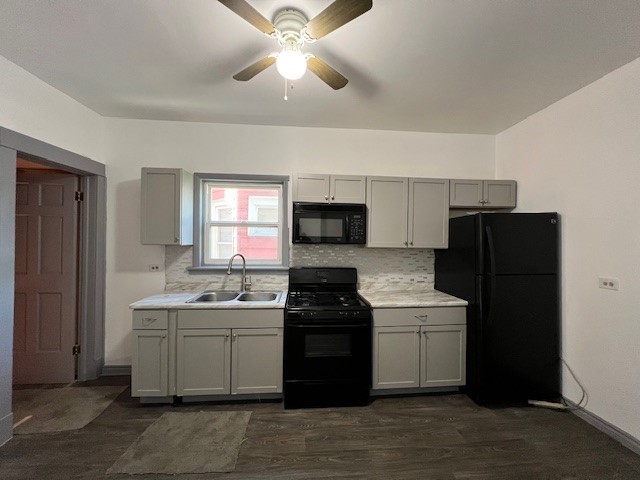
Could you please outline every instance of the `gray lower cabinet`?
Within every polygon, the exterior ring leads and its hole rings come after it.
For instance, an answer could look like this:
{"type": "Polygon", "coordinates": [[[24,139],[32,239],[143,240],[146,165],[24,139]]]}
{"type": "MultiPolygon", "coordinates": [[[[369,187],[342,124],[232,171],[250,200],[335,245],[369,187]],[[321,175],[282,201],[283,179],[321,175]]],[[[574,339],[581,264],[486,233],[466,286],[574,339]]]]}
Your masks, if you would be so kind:
{"type": "Polygon", "coordinates": [[[373,363],[373,389],[406,388],[415,388],[420,386],[420,326],[395,326],[393,327],[374,327],[373,363]]]}
{"type": "Polygon", "coordinates": [[[278,309],[222,310],[134,310],[133,319],[132,397],[202,396],[282,393],[283,321],[283,311],[278,309]]]}
{"type": "Polygon", "coordinates": [[[231,350],[230,329],[178,329],[177,334],[177,396],[230,394],[231,350]]]}
{"type": "Polygon", "coordinates": [[[447,386],[457,386],[464,385],[466,381],[466,325],[434,325],[434,326],[421,326],[421,372],[420,385],[424,387],[436,386],[440,387],[447,386]]]}
{"type": "Polygon", "coordinates": [[[465,368],[466,362],[466,315],[465,307],[426,307],[414,308],[374,309],[373,382],[373,390],[427,387],[438,387],[461,386],[465,384],[466,378],[465,368]]]}
{"type": "Polygon", "coordinates": [[[232,394],[282,393],[283,351],[283,330],[279,328],[261,328],[259,329],[238,329],[232,331],[231,391],[232,394]]]}
{"type": "Polygon", "coordinates": [[[163,397],[169,395],[169,350],[168,327],[168,316],[166,311],[135,311],[133,317],[132,385],[132,396],[139,397],[163,397]]]}
{"type": "Polygon", "coordinates": [[[278,393],[282,391],[282,328],[268,328],[246,329],[177,329],[177,396],[231,394],[278,393]]]}

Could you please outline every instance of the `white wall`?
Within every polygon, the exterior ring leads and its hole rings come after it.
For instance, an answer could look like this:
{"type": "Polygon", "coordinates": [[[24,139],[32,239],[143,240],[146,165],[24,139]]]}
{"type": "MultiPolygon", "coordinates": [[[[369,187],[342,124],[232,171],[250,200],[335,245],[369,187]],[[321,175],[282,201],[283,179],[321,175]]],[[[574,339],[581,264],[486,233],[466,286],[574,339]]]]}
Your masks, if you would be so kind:
{"type": "Polygon", "coordinates": [[[103,117],[4,58],[0,55],[0,126],[10,129],[37,139],[88,157],[96,161],[102,162],[103,134],[103,117]]]}
{"type": "Polygon", "coordinates": [[[160,292],[164,289],[164,272],[152,273],[148,271],[148,264],[164,264],[164,247],[140,246],[139,236],[140,168],[144,166],[161,167],[181,167],[191,172],[285,174],[296,172],[442,177],[469,177],[494,178],[494,137],[485,135],[463,135],[309,128],[253,126],[106,119],[106,156],[108,185],[107,292],[106,365],[130,364],[130,312],[127,304],[143,297],[160,292]]]}
{"type": "MultiPolygon", "coordinates": [[[[88,156],[97,161],[102,161],[102,150],[103,130],[102,117],[0,56],[0,126],[10,129],[82,155],[88,156]]],[[[13,319],[12,312],[10,316],[0,316],[0,336],[4,342],[0,352],[0,422],[11,421],[12,348],[4,348],[7,340],[13,338],[13,319]]],[[[5,262],[7,255],[13,257],[13,246],[6,240],[2,245],[3,266],[11,265],[10,273],[3,270],[3,294],[13,290],[13,260],[5,262]]],[[[12,179],[11,193],[15,199],[15,166],[12,162],[12,176],[4,175],[3,194],[9,191],[6,181],[12,179]]],[[[11,429],[10,422],[7,429],[0,425],[0,445],[4,442],[11,429]]],[[[10,216],[14,218],[14,209],[12,205],[10,216]]]]}
{"type": "MultiPolygon", "coordinates": [[[[562,250],[563,355],[586,387],[589,394],[588,410],[640,439],[640,373],[640,252],[640,75],[640,59],[613,72],[498,135],[496,139],[496,176],[518,179],[518,211],[557,211],[561,214],[562,250]],[[598,275],[615,277],[620,280],[620,292],[598,289],[598,275]]],[[[564,372],[565,395],[575,401],[580,399],[579,391],[574,381],[564,372]]]]}

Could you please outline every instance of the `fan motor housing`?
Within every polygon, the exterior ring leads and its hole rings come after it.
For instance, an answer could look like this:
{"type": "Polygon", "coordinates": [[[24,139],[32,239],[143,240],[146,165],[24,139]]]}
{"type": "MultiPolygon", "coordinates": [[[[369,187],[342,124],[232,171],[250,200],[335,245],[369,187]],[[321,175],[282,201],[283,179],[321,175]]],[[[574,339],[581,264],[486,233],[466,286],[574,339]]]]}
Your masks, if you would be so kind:
{"type": "Polygon", "coordinates": [[[275,15],[273,23],[277,30],[281,32],[283,40],[295,39],[297,42],[301,35],[300,32],[308,22],[306,16],[299,11],[294,9],[287,8],[287,9],[282,10],[275,15]]]}

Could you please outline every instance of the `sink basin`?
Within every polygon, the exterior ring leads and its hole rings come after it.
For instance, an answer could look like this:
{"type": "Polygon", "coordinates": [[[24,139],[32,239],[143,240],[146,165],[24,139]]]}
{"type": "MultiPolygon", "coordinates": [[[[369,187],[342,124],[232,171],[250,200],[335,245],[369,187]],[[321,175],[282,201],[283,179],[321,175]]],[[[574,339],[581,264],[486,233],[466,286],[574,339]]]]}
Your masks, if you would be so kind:
{"type": "Polygon", "coordinates": [[[243,302],[271,302],[278,301],[281,293],[267,292],[245,292],[240,295],[236,300],[243,302]]]}
{"type": "Polygon", "coordinates": [[[223,302],[235,300],[238,296],[240,292],[220,291],[209,291],[201,294],[195,298],[188,301],[188,303],[211,302],[223,302]]]}

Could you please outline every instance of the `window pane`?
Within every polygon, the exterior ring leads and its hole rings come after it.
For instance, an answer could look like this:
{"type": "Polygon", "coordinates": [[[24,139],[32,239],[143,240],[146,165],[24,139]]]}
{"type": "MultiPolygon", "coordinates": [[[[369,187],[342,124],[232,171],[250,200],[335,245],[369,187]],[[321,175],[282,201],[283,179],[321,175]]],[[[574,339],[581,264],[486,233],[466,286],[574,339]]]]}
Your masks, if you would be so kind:
{"type": "Polygon", "coordinates": [[[266,227],[254,228],[237,227],[238,252],[244,254],[247,259],[258,260],[258,259],[269,260],[278,260],[279,244],[278,227],[266,227]],[[248,232],[252,230],[255,232],[248,232]]]}
{"type": "Polygon", "coordinates": [[[235,253],[240,253],[244,255],[247,260],[259,260],[274,261],[278,260],[279,246],[278,227],[226,227],[212,226],[209,228],[208,249],[208,256],[210,261],[223,260],[227,260],[235,253]]]}
{"type": "Polygon", "coordinates": [[[270,187],[244,187],[240,188],[210,185],[209,190],[209,209],[211,221],[235,221],[239,222],[252,221],[268,221],[277,223],[279,214],[279,196],[280,188],[270,187]],[[257,212],[264,207],[270,209],[264,213],[266,220],[259,220],[259,216],[263,214],[257,212]]]}
{"type": "Polygon", "coordinates": [[[208,256],[210,258],[228,258],[233,254],[235,249],[234,247],[235,243],[234,238],[235,231],[234,227],[210,227],[209,232],[209,240],[208,245],[209,249],[208,256]]]}

